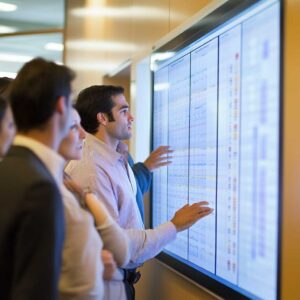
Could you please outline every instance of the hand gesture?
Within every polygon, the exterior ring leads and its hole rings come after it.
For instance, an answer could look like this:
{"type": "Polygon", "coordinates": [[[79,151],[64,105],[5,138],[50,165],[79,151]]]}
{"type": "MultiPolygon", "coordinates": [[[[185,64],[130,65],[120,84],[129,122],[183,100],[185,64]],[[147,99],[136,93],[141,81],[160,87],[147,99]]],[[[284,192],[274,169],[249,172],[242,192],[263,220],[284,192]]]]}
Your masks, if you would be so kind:
{"type": "Polygon", "coordinates": [[[104,267],[103,278],[105,280],[111,280],[115,271],[116,271],[117,266],[112,254],[110,251],[106,250],[103,249],[101,252],[101,256],[104,267]]]}
{"type": "Polygon", "coordinates": [[[204,201],[192,204],[191,205],[187,204],[177,211],[171,221],[175,226],[178,233],[179,232],[185,230],[189,228],[196,222],[200,219],[210,214],[213,210],[207,206],[208,202],[204,201]]]}
{"type": "Polygon", "coordinates": [[[150,172],[154,171],[154,170],[163,166],[169,165],[169,164],[173,161],[169,160],[173,158],[167,154],[169,154],[173,152],[173,150],[171,150],[169,146],[161,146],[159,147],[150,153],[149,157],[144,161],[144,165],[147,167],[150,172]]]}

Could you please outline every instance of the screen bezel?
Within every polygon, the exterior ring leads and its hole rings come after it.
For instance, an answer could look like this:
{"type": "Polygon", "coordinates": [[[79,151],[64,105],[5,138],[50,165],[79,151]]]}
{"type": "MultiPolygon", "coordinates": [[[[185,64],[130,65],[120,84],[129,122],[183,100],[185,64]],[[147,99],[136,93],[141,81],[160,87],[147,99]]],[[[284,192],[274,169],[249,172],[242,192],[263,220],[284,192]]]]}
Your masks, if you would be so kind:
{"type": "MultiPolygon", "coordinates": [[[[230,0],[219,7],[171,40],[155,50],[152,54],[167,52],[177,52],[214,30],[218,27],[252,6],[260,2],[259,0],[242,1],[236,0],[230,0]],[[213,22],[207,20],[214,20],[213,22]]],[[[219,296],[232,299],[250,299],[255,295],[241,289],[237,290],[231,282],[225,283],[226,280],[219,281],[208,275],[196,269],[176,258],[166,252],[162,252],[155,257],[160,261],[189,279],[196,284],[204,287],[219,296]]],[[[280,299],[281,250],[282,230],[281,226],[282,222],[282,181],[283,159],[283,117],[284,113],[283,98],[283,82],[284,76],[283,71],[284,43],[284,0],[279,0],[280,10],[280,35],[279,39],[280,43],[279,74],[279,141],[279,160],[278,169],[279,175],[278,198],[278,232],[277,255],[277,299],[280,299]]],[[[154,99],[154,72],[152,69],[151,74],[151,110],[153,113],[154,99]]],[[[150,225],[153,229],[153,203],[152,201],[153,195],[151,186],[150,193],[150,225]]],[[[153,129],[154,115],[152,112],[151,119],[151,150],[153,150],[153,129]]]]}

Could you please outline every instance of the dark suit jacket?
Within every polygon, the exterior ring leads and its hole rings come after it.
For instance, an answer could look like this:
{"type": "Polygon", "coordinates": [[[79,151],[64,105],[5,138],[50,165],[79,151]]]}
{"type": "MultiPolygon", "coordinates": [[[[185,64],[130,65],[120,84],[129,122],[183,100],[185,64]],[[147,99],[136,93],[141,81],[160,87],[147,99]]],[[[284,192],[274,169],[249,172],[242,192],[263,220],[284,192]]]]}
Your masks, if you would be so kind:
{"type": "Polygon", "coordinates": [[[60,272],[61,256],[64,234],[64,218],[62,201],[60,192],[53,178],[41,160],[31,151],[25,147],[13,146],[6,157],[0,163],[0,299],[45,300],[58,299],[58,281],[60,272]]]}

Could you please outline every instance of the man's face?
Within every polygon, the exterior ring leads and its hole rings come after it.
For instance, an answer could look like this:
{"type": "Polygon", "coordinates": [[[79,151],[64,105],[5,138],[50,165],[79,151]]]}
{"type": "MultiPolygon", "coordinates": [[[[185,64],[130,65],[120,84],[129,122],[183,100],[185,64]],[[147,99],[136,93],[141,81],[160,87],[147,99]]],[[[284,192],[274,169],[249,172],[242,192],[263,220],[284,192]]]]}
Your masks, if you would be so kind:
{"type": "Polygon", "coordinates": [[[118,140],[125,140],[130,138],[132,133],[131,131],[132,127],[133,118],[129,111],[129,106],[123,94],[118,94],[120,95],[113,96],[112,98],[115,105],[112,109],[112,115],[114,119],[114,121],[108,123],[106,127],[107,132],[114,138],[118,140]]]}

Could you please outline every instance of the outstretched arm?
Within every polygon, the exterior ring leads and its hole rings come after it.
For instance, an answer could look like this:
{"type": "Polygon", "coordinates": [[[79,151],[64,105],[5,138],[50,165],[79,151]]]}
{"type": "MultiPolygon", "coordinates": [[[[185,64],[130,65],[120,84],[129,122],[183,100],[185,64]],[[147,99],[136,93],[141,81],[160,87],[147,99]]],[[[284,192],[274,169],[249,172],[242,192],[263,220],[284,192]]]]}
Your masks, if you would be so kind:
{"type": "Polygon", "coordinates": [[[126,235],[119,225],[114,221],[105,207],[96,196],[92,193],[87,193],[85,196],[85,201],[87,206],[94,217],[97,229],[103,241],[103,248],[111,252],[118,266],[123,266],[127,264],[130,258],[129,253],[129,243],[128,239],[126,235]]]}
{"type": "Polygon", "coordinates": [[[199,220],[210,214],[213,210],[207,206],[207,202],[202,201],[191,205],[186,205],[177,211],[171,221],[165,223],[153,229],[142,230],[140,229],[127,229],[125,231],[130,241],[130,255],[131,255],[129,267],[136,267],[145,262],[145,261],[154,257],[160,252],[161,252],[166,245],[175,240],[177,232],[180,232],[189,228],[199,220]]]}

